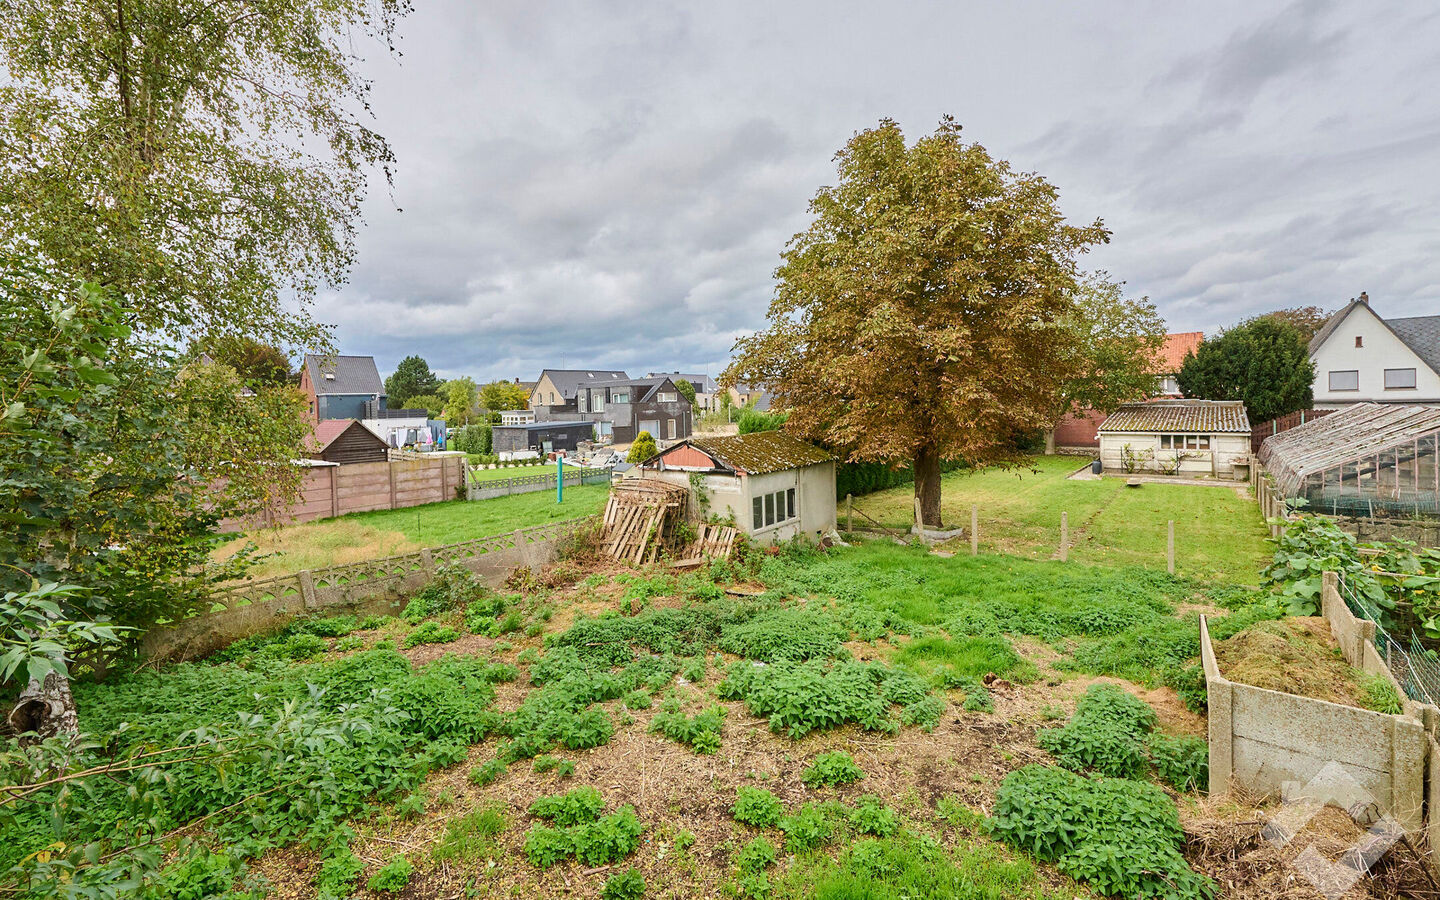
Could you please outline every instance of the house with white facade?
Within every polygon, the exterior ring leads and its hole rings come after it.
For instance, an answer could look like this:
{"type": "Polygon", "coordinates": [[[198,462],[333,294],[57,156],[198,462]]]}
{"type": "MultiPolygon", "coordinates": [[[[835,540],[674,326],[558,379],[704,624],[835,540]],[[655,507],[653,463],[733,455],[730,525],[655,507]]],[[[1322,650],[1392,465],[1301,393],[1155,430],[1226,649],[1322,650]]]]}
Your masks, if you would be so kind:
{"type": "Polygon", "coordinates": [[[1314,407],[1324,409],[1339,409],[1360,402],[1440,406],[1440,315],[1384,319],[1370,307],[1368,295],[1363,293],[1332,316],[1309,343],[1309,355],[1315,366],[1314,407]]]}

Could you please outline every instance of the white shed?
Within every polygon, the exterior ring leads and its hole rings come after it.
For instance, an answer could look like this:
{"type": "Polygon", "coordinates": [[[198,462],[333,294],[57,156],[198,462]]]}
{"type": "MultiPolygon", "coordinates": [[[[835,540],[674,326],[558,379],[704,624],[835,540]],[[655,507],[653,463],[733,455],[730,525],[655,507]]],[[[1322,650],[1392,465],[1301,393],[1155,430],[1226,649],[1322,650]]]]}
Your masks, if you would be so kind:
{"type": "Polygon", "coordinates": [[[1184,399],[1124,404],[1104,421],[1098,428],[1101,459],[1106,472],[1142,472],[1234,478],[1236,463],[1244,463],[1249,457],[1251,429],[1243,402],[1184,399]]]}
{"type": "Polygon", "coordinates": [[[702,515],[733,515],[736,526],[758,544],[773,544],[801,536],[813,539],[836,528],[836,473],[834,457],[818,447],[776,430],[736,436],[689,438],[670,447],[641,465],[647,476],[698,487],[703,494],[695,498],[702,515]],[[691,482],[691,475],[698,475],[698,484],[691,482]]]}

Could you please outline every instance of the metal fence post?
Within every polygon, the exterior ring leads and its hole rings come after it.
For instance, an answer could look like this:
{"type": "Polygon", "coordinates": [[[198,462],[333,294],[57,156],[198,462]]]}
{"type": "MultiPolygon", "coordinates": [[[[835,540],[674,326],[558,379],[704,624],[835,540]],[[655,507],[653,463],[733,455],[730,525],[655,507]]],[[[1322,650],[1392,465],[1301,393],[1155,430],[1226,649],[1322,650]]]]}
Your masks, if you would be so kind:
{"type": "Polygon", "coordinates": [[[1175,575],[1175,545],[1174,520],[1169,520],[1167,524],[1167,570],[1169,574],[1175,575]]]}

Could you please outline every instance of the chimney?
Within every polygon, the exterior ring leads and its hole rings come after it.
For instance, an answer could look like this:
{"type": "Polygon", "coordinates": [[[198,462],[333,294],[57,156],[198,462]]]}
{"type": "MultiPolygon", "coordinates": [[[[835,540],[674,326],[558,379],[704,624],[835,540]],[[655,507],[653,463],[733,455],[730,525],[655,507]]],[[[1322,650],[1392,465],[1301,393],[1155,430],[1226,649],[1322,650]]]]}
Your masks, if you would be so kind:
{"type": "Polygon", "coordinates": [[[1358,298],[1361,303],[1368,306],[1369,303],[1368,294],[1367,292],[1362,291],[1358,298]]]}

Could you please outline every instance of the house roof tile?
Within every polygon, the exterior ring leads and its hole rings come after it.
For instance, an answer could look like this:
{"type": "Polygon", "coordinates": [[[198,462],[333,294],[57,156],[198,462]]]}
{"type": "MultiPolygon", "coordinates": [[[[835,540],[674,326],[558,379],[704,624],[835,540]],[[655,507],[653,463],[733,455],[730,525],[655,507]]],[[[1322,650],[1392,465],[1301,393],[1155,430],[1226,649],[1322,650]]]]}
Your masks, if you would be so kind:
{"type": "Polygon", "coordinates": [[[317,395],[385,395],[384,385],[373,357],[313,354],[306,354],[303,363],[317,395]],[[326,379],[327,374],[335,376],[326,379]]]}
{"type": "Polygon", "coordinates": [[[1204,333],[1198,332],[1171,333],[1166,335],[1165,340],[1156,359],[1157,374],[1164,375],[1174,374],[1179,372],[1187,355],[1196,351],[1203,341],[1204,333]]]}
{"type": "Polygon", "coordinates": [[[700,450],[732,469],[754,475],[764,474],[823,463],[835,459],[829,452],[781,431],[767,431],[743,435],[691,438],[676,446],[688,445],[700,450]]]}
{"type": "Polygon", "coordinates": [[[1102,433],[1248,433],[1252,430],[1242,401],[1214,401],[1186,399],[1124,404],[1107,418],[1097,429],[1102,433]]]}

